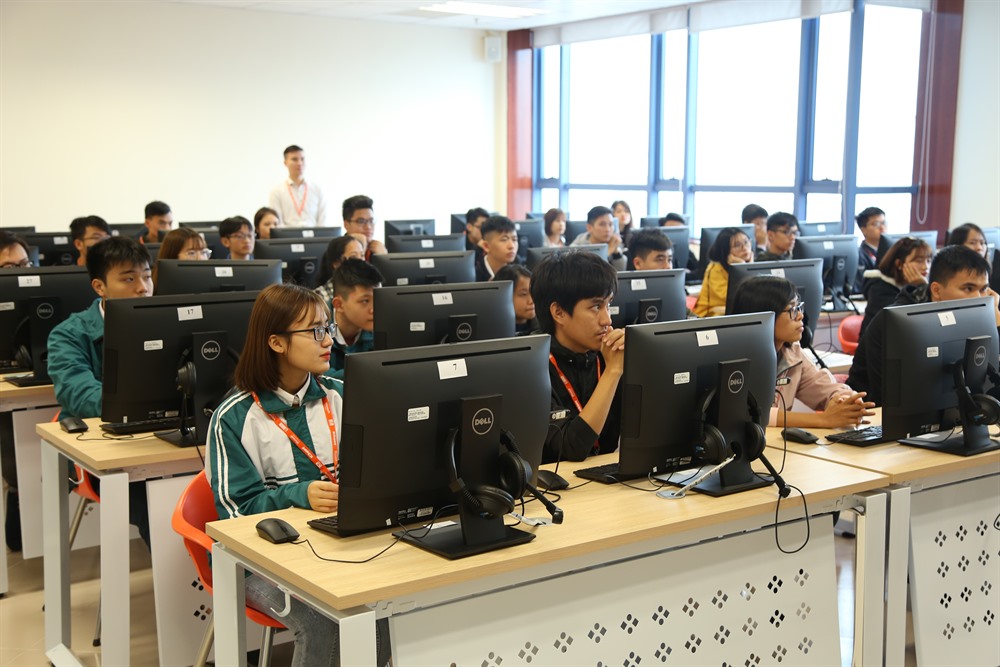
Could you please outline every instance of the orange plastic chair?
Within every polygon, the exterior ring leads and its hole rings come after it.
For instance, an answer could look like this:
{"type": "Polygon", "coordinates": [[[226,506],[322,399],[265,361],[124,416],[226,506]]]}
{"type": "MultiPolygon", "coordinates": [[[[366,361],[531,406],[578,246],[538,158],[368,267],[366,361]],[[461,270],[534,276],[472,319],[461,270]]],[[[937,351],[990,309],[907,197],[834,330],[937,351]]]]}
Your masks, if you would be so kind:
{"type": "Polygon", "coordinates": [[[686,306],[689,311],[693,311],[694,308],[697,302],[698,296],[696,295],[687,295],[685,298],[686,306]]]}
{"type": "Polygon", "coordinates": [[[838,340],[844,353],[853,355],[858,347],[860,330],[863,319],[862,315],[850,315],[842,320],[838,328],[838,340]]]}
{"type": "MultiPolygon", "coordinates": [[[[172,529],[183,537],[185,546],[194,563],[198,577],[205,589],[212,594],[212,572],[208,557],[214,542],[205,532],[206,523],[218,519],[213,493],[204,470],[194,477],[179,499],[172,517],[172,529]]],[[[286,627],[261,612],[246,606],[246,615],[252,621],[263,627],[263,636],[261,644],[260,665],[265,666],[269,664],[274,631],[286,627]]],[[[214,640],[214,623],[209,622],[194,667],[204,667],[214,640]]]]}

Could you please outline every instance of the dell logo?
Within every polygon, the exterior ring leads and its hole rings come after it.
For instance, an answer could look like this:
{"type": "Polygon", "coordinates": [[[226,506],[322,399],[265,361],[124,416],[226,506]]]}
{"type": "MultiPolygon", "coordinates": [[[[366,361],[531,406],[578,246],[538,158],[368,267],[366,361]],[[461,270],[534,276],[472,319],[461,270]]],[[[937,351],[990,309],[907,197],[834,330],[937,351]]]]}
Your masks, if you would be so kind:
{"type": "Polygon", "coordinates": [[[974,357],[974,364],[977,366],[982,366],[986,361],[986,350],[984,346],[980,346],[975,350],[974,357]]]}
{"type": "Polygon", "coordinates": [[[842,258],[843,257],[838,257],[836,261],[836,268],[839,272],[839,270],[844,270],[846,266],[846,259],[842,258]]]}
{"type": "Polygon", "coordinates": [[[658,318],[658,308],[655,306],[650,306],[645,309],[644,314],[644,320],[649,323],[656,322],[658,318]]]}
{"type": "Polygon", "coordinates": [[[36,314],[38,318],[43,319],[49,319],[54,316],[55,310],[51,303],[44,302],[39,304],[36,308],[36,314]]]}
{"type": "Polygon", "coordinates": [[[470,339],[472,335],[472,326],[468,323],[460,323],[456,329],[456,336],[458,340],[462,341],[466,341],[470,339]]]}
{"type": "Polygon", "coordinates": [[[302,266],[303,273],[307,274],[311,274],[315,272],[316,268],[315,262],[311,261],[305,261],[302,266]]]}
{"type": "Polygon", "coordinates": [[[210,340],[204,343],[201,348],[201,356],[207,361],[212,361],[219,357],[221,350],[220,345],[215,341],[210,340]]]}
{"type": "Polygon", "coordinates": [[[475,413],[473,417],[472,424],[473,431],[478,435],[483,436],[490,432],[492,428],[494,419],[492,411],[487,408],[482,408],[475,413]]]}
{"type": "Polygon", "coordinates": [[[727,384],[728,388],[731,393],[736,394],[743,388],[745,380],[743,373],[740,371],[736,371],[730,375],[727,384]]]}

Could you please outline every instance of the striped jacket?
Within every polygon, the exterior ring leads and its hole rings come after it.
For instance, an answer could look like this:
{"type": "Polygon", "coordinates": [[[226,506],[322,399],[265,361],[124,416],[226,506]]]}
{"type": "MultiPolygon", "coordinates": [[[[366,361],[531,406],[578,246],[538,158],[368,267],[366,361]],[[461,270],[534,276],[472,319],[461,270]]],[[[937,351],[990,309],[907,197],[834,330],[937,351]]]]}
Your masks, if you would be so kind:
{"type": "MultiPolygon", "coordinates": [[[[250,392],[233,390],[215,411],[211,419],[208,433],[206,471],[214,492],[219,518],[230,518],[292,507],[310,508],[306,491],[311,482],[322,479],[322,473],[255,403],[250,392]]],[[[290,428],[335,475],[333,450],[322,400],[324,395],[328,396],[336,425],[338,442],[341,436],[342,382],[331,378],[313,376],[310,380],[301,405],[294,408],[273,392],[263,392],[259,396],[264,409],[284,419],[290,428]]]]}

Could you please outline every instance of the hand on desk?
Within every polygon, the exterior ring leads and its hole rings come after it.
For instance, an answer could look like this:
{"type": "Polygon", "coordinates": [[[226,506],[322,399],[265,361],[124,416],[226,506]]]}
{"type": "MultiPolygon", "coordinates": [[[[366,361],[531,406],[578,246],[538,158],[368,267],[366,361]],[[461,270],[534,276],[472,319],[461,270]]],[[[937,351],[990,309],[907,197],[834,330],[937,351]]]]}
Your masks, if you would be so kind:
{"type": "Polygon", "coordinates": [[[835,395],[830,399],[823,412],[824,419],[828,422],[827,426],[831,428],[847,426],[855,426],[863,423],[864,417],[871,416],[875,414],[872,410],[876,405],[872,402],[863,401],[867,392],[843,393],[835,395]]]}
{"type": "Polygon", "coordinates": [[[307,494],[310,506],[314,511],[325,513],[336,513],[338,507],[339,491],[339,486],[328,481],[318,480],[310,483],[307,490],[307,494]]]}

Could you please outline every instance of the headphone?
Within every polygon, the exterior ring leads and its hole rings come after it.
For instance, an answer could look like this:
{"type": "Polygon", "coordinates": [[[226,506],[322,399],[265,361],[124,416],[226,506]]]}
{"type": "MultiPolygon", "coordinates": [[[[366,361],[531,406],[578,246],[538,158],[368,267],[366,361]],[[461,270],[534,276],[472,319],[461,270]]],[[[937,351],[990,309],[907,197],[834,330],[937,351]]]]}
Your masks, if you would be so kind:
{"type": "MultiPolygon", "coordinates": [[[[981,393],[973,394],[971,389],[966,382],[964,363],[960,361],[953,366],[953,375],[960,405],[963,411],[971,421],[973,425],[980,426],[994,425],[1000,423],[1000,401],[989,395],[981,393]]],[[[987,371],[993,381],[998,381],[997,373],[992,367],[988,366],[987,371]]]]}
{"type": "Polygon", "coordinates": [[[723,434],[715,425],[708,423],[708,411],[717,394],[717,388],[711,387],[703,396],[696,411],[697,415],[694,448],[697,455],[710,460],[721,461],[727,458],[732,453],[740,455],[747,461],[753,461],[760,457],[766,443],[765,432],[759,423],[760,411],[756,400],[751,392],[747,391],[747,402],[749,419],[745,424],[745,439],[742,452],[732,452],[723,434]]]}
{"type": "Polygon", "coordinates": [[[467,486],[458,474],[455,456],[455,450],[458,443],[458,428],[452,428],[448,434],[449,468],[449,487],[467,507],[479,513],[485,518],[501,517],[515,509],[515,499],[521,498],[525,492],[532,473],[531,465],[520,456],[510,433],[506,431],[501,432],[500,440],[506,451],[499,456],[498,464],[500,481],[499,486],[485,485],[467,486]]]}

